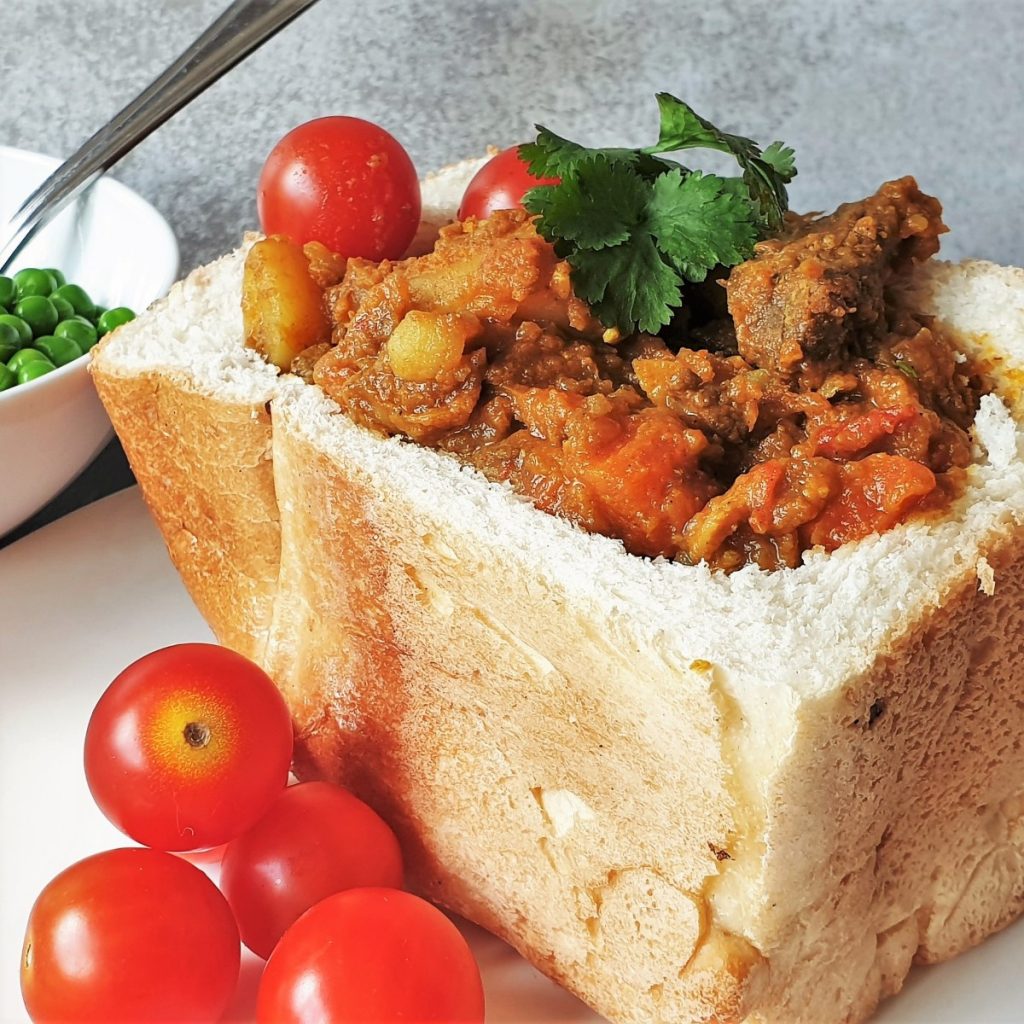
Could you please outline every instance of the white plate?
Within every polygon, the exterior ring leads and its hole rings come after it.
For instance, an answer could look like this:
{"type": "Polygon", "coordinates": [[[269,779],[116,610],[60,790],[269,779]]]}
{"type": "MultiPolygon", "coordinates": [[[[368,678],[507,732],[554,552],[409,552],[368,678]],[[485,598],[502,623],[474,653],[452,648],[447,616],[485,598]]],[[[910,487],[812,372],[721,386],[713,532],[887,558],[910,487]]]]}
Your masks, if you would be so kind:
{"type": "MultiPolygon", "coordinates": [[[[209,639],[210,635],[173,570],[135,488],[96,503],[0,551],[0,721],[3,731],[0,740],[0,1022],[25,1021],[18,985],[18,965],[25,922],[36,893],[60,870],[89,853],[126,844],[125,838],[107,823],[90,799],[81,766],[81,747],[89,713],[108,682],[136,657],[171,643],[209,639]]],[[[887,1024],[989,1024],[1024,1021],[1024,999],[1020,968],[1024,955],[1024,926],[1018,924],[948,964],[914,971],[903,993],[886,1004],[875,1020],[887,1024]]],[[[480,963],[487,991],[488,1024],[597,1024],[601,1020],[497,940],[466,924],[465,929],[480,963]]],[[[249,956],[229,1020],[249,1021],[261,963],[249,956]]]]}

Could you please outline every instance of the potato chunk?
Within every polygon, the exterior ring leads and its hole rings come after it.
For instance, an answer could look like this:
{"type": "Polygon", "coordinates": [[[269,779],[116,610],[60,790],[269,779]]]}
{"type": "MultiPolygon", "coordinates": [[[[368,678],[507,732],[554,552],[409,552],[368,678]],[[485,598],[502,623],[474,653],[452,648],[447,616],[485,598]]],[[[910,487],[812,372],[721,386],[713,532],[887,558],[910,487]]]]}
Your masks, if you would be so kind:
{"type": "Polygon", "coordinates": [[[271,236],[255,243],[247,256],[244,269],[242,297],[243,326],[247,345],[257,350],[269,361],[284,370],[288,370],[295,356],[309,346],[330,340],[330,324],[325,311],[322,290],[312,276],[309,260],[302,247],[282,236],[271,236]]]}
{"type": "Polygon", "coordinates": [[[387,355],[392,370],[397,377],[414,382],[425,382],[433,380],[442,374],[454,371],[461,361],[467,342],[480,333],[481,323],[475,316],[453,313],[432,313],[413,310],[408,312],[394,330],[387,344],[387,355]]]}

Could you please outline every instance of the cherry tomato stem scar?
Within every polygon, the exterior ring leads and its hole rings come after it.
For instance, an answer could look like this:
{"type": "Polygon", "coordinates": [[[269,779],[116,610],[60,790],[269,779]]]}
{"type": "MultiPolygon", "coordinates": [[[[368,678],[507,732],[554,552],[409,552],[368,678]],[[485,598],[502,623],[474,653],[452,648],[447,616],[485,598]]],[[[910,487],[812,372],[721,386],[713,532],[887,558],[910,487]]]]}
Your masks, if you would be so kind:
{"type": "Polygon", "coordinates": [[[209,744],[211,735],[209,727],[205,723],[199,722],[189,722],[184,728],[183,733],[185,740],[191,747],[200,748],[207,746],[209,744]]]}
{"type": "Polygon", "coordinates": [[[227,765],[238,740],[230,708],[222,698],[196,691],[183,690],[164,698],[149,725],[151,748],[157,758],[181,777],[198,777],[203,773],[227,765]]]}

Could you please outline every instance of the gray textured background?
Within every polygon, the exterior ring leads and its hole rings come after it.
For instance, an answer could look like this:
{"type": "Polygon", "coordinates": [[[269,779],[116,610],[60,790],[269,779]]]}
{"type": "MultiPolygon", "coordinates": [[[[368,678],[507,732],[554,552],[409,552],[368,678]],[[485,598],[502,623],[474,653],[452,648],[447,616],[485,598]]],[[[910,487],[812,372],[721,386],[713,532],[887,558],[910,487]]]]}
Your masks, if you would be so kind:
{"type": "MultiPolygon", "coordinates": [[[[1024,156],[1023,0],[559,0],[408,0],[404,2],[322,1],[127,157],[115,173],[158,206],[178,232],[185,268],[226,250],[255,219],[254,186],[261,163],[276,140],[298,122],[329,113],[350,113],[382,123],[404,143],[421,171],[526,137],[534,120],[586,142],[642,143],[651,139],[656,120],[653,92],[673,91],[723,127],[766,141],[779,137],[795,147],[800,174],[791,191],[795,208],[820,209],[868,193],[886,178],[909,172],[944,201],[951,230],[944,253],[1022,264],[1021,161],[1024,156]]],[[[2,0],[0,39],[0,142],[65,154],[125,102],[223,8],[225,0],[2,0]]],[[[123,465],[110,453],[58,510],[127,482],[123,465]]]]}

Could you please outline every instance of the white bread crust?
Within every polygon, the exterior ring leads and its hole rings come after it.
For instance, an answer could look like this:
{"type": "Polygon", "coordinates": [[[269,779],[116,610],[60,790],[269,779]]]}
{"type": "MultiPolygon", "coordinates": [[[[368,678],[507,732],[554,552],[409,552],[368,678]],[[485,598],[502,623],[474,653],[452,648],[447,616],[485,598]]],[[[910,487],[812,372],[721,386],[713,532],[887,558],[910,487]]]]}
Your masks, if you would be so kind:
{"type": "MultiPolygon", "coordinates": [[[[1024,477],[1015,371],[1024,361],[1024,272],[975,262],[924,266],[911,285],[917,304],[955,330],[964,352],[990,361],[1003,398],[985,398],[976,428],[979,455],[964,496],[940,519],[913,522],[771,575],[750,567],[731,575],[629,556],[617,541],[585,534],[437,452],[375,436],[346,420],[318,389],[276,373],[239,345],[240,256],[196,272],[146,315],[118,330],[95,351],[93,375],[182,576],[220,639],[263,662],[287,695],[298,723],[302,770],[344,781],[380,808],[401,832],[418,887],[505,938],[613,1021],[838,1021],[863,1019],[882,997],[898,990],[912,961],[949,957],[1014,918],[1024,902],[1024,758],[1015,739],[1024,731],[1021,567],[1024,477]]],[[[425,243],[481,162],[468,160],[424,183],[425,243]]]]}

